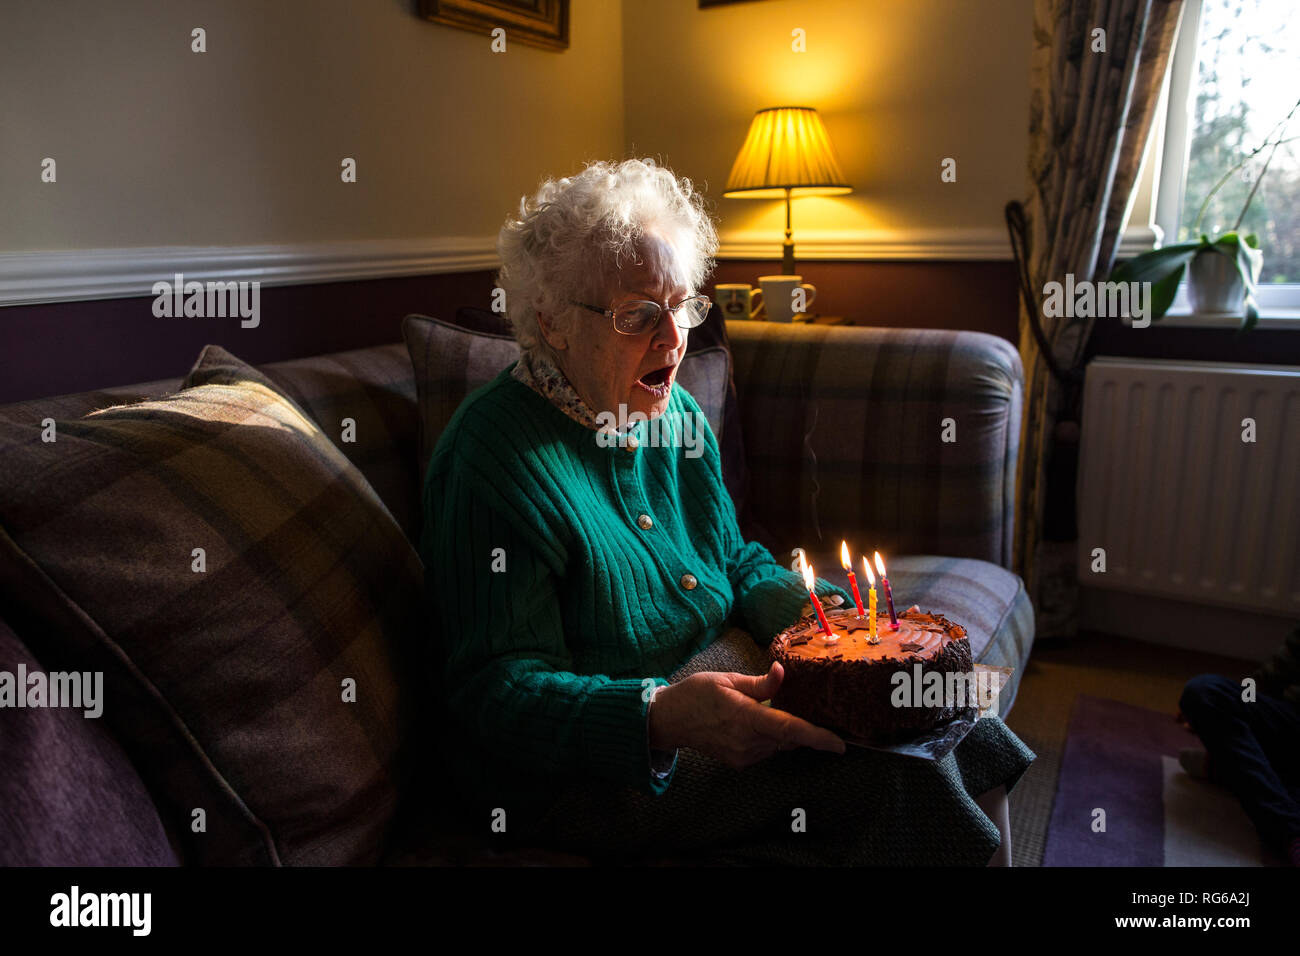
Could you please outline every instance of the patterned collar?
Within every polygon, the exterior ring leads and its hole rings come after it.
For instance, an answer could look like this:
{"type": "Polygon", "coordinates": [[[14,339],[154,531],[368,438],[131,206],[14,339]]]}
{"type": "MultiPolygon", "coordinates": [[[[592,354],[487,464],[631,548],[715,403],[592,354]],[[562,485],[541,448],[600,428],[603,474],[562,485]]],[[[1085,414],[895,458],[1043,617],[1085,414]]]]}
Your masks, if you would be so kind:
{"type": "Polygon", "coordinates": [[[548,400],[566,415],[585,427],[595,431],[607,430],[607,426],[599,424],[595,415],[587,404],[577,393],[563,372],[545,355],[539,350],[521,350],[520,358],[512,373],[512,377],[523,383],[548,400]]]}

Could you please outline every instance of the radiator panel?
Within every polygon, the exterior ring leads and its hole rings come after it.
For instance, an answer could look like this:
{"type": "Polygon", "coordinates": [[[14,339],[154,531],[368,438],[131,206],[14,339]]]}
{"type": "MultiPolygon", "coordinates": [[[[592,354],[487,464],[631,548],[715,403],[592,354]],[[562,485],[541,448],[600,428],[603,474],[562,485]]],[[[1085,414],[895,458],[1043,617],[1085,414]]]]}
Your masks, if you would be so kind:
{"type": "Polygon", "coordinates": [[[1080,584],[1300,618],[1300,367],[1099,358],[1088,365],[1085,387],[1079,482],[1079,577],[1080,584]],[[1092,550],[1105,548],[1106,572],[1094,574],[1092,550]],[[1243,418],[1255,420],[1255,442],[1242,442],[1243,418]]]}

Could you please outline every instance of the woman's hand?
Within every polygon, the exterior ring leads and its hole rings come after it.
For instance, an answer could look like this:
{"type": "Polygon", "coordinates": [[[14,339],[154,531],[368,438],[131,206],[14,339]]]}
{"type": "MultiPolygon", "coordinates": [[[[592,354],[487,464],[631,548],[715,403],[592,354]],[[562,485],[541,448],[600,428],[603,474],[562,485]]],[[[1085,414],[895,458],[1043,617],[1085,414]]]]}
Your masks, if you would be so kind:
{"type": "Polygon", "coordinates": [[[771,698],[783,680],[783,667],[774,661],[765,677],[756,677],[730,672],[707,672],[695,674],[657,692],[650,709],[650,748],[657,750],[670,750],[685,746],[713,757],[736,769],[747,767],[780,750],[790,750],[803,746],[844,754],[846,745],[837,735],[783,711],[761,705],[759,701],[771,698]]]}

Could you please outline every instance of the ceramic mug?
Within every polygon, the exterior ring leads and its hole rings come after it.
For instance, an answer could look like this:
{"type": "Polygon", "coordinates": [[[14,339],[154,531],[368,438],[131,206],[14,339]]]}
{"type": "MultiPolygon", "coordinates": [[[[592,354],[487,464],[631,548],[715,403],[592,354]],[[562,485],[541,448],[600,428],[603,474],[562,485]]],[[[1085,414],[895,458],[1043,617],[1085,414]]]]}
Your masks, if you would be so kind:
{"type": "Polygon", "coordinates": [[[797,314],[802,314],[814,300],[816,295],[816,287],[809,283],[803,283],[801,275],[772,275],[759,277],[768,319],[777,322],[792,322],[797,314]],[[802,307],[797,310],[795,300],[797,296],[803,298],[802,307]]]}
{"type": "Polygon", "coordinates": [[[763,291],[755,289],[748,284],[737,283],[715,284],[715,300],[722,312],[724,319],[757,319],[762,309],[763,291]]]}

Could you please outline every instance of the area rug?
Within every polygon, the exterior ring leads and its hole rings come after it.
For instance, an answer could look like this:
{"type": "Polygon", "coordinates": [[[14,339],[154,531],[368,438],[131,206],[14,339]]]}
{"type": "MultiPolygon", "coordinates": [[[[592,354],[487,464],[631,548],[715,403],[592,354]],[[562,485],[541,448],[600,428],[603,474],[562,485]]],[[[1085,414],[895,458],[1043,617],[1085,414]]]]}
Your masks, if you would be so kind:
{"type": "Polygon", "coordinates": [[[1043,866],[1246,866],[1275,865],[1281,862],[1263,849],[1254,828],[1233,795],[1220,786],[1192,778],[1183,771],[1177,759],[1181,748],[1200,746],[1198,738],[1178,724],[1171,713],[1162,713],[1107,699],[1078,694],[1074,703],[1043,855],[1043,866]]]}

